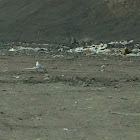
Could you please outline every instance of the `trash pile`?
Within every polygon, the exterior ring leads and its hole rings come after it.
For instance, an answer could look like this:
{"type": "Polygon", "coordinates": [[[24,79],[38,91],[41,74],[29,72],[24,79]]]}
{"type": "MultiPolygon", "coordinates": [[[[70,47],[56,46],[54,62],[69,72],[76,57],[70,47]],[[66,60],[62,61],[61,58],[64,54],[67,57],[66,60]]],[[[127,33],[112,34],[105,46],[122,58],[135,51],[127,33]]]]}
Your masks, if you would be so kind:
{"type": "MultiPolygon", "coordinates": [[[[47,45],[45,48],[41,48],[36,46],[36,48],[29,47],[31,45],[28,45],[28,47],[18,46],[15,46],[9,49],[9,52],[37,52],[54,53],[65,53],[63,52],[70,53],[78,53],[83,54],[88,56],[89,55],[101,54],[108,55],[115,55],[132,56],[140,56],[140,45],[138,44],[134,44],[134,40],[129,40],[131,41],[116,41],[103,44],[104,43],[88,45],[84,46],[77,45],[74,47],[66,46],[53,46],[53,47],[48,44],[47,45]]],[[[62,57],[62,55],[58,55],[55,57],[62,57]]]]}
{"type": "Polygon", "coordinates": [[[42,48],[36,47],[38,48],[26,47],[19,46],[15,46],[11,48],[10,47],[9,52],[25,52],[29,51],[36,52],[46,52],[49,50],[46,48],[42,48]]]}
{"type": "Polygon", "coordinates": [[[127,41],[125,40],[123,41],[121,41],[117,42],[119,41],[110,42],[107,44],[115,47],[116,46],[131,46],[133,44],[134,40],[127,41]]]}
{"type": "Polygon", "coordinates": [[[81,53],[88,55],[88,54],[92,54],[105,53],[110,53],[110,49],[107,48],[107,44],[94,45],[93,43],[93,45],[85,47],[79,47],[72,49],[68,50],[68,52],[81,53]]]}
{"type": "Polygon", "coordinates": [[[112,55],[119,55],[134,56],[140,56],[140,48],[139,44],[132,45],[133,41],[133,40],[128,41],[112,42],[104,44],[102,43],[98,45],[93,44],[93,45],[88,46],[84,47],[79,47],[71,49],[70,49],[66,52],[73,53],[81,53],[85,55],[99,54],[112,55]]]}

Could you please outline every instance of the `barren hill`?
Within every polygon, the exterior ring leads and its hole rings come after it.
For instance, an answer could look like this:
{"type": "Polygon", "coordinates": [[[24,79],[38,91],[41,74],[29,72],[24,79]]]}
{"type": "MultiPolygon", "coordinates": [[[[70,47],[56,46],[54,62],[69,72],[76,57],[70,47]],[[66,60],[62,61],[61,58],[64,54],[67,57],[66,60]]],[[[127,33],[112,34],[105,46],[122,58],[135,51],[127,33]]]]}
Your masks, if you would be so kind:
{"type": "Polygon", "coordinates": [[[139,41],[140,31],[139,33],[140,25],[140,9],[139,11],[140,4],[140,0],[40,0],[7,0],[0,0],[0,40],[5,41],[16,41],[50,42],[59,43],[68,42],[69,38],[73,36],[79,40],[107,41],[114,40],[133,39],[139,41]]]}

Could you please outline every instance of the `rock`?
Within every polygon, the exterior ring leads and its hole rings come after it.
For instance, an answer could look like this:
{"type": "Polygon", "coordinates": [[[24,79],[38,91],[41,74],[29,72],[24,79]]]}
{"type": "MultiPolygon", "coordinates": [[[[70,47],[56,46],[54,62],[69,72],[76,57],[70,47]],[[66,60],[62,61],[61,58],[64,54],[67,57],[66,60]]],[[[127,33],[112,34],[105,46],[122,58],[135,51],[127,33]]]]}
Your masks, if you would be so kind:
{"type": "Polygon", "coordinates": [[[44,79],[44,80],[49,81],[50,79],[50,75],[49,74],[45,74],[44,79]]]}
{"type": "Polygon", "coordinates": [[[72,47],[72,48],[79,45],[79,44],[74,37],[71,37],[70,41],[69,42],[70,47],[72,47]]]}
{"type": "Polygon", "coordinates": [[[83,54],[87,55],[92,53],[91,50],[87,49],[89,50],[83,50],[83,54]]]}
{"type": "Polygon", "coordinates": [[[1,110],[0,114],[4,114],[3,110],[2,112],[1,110]]]}
{"type": "Polygon", "coordinates": [[[131,53],[132,51],[126,47],[124,48],[123,48],[121,53],[124,55],[131,53]]]}

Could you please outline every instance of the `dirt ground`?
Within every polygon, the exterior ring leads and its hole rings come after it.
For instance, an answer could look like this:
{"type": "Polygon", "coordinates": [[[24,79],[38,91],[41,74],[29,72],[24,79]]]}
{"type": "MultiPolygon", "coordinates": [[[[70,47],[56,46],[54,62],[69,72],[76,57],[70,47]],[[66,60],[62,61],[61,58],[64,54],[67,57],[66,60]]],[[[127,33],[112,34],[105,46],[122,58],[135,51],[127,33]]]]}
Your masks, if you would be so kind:
{"type": "Polygon", "coordinates": [[[0,56],[0,65],[1,63],[0,72],[0,140],[139,140],[140,138],[140,62],[140,57],[135,57],[109,56],[102,55],[86,57],[84,56],[73,56],[73,55],[61,57],[54,57],[48,54],[38,55],[12,54],[4,54],[0,56]],[[28,70],[23,68],[33,67],[37,60],[42,64],[47,67],[48,72],[41,70],[28,70]]]}

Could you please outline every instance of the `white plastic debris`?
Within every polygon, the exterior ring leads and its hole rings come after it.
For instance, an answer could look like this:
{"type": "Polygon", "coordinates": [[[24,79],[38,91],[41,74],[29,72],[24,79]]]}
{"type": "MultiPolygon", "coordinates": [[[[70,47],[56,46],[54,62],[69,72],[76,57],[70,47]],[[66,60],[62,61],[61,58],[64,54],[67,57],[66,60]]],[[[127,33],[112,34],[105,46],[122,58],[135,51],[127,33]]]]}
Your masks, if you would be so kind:
{"type": "Polygon", "coordinates": [[[115,45],[117,43],[115,42],[110,42],[107,44],[111,45],[115,45]]]}
{"type": "Polygon", "coordinates": [[[140,52],[140,49],[136,48],[134,49],[132,49],[132,53],[136,53],[140,52]]]}
{"type": "Polygon", "coordinates": [[[140,55],[140,53],[135,54],[131,53],[130,54],[126,54],[126,56],[137,57],[139,57],[140,55]]]}
{"type": "Polygon", "coordinates": [[[131,40],[127,43],[130,44],[131,44],[135,41],[133,40],[131,40]]]}
{"type": "Polygon", "coordinates": [[[35,140],[42,140],[42,138],[38,138],[35,140]]]}
{"type": "Polygon", "coordinates": [[[8,51],[13,52],[18,51],[16,49],[12,48],[8,51]]]}
{"type": "Polygon", "coordinates": [[[110,96],[107,97],[108,99],[112,99],[112,97],[110,96]]]}
{"type": "Polygon", "coordinates": [[[63,55],[57,55],[53,56],[53,58],[63,58],[65,56],[63,55]]]}
{"type": "Polygon", "coordinates": [[[106,49],[107,48],[107,44],[104,44],[102,48],[100,49],[106,49]]]}
{"type": "Polygon", "coordinates": [[[129,43],[126,41],[120,41],[121,46],[122,45],[125,45],[129,43]]]}
{"type": "Polygon", "coordinates": [[[21,77],[19,76],[13,76],[14,78],[19,79],[21,77]]]}
{"type": "Polygon", "coordinates": [[[66,128],[63,128],[64,131],[68,131],[70,129],[66,128]]]}
{"type": "Polygon", "coordinates": [[[20,46],[16,46],[16,48],[12,48],[8,51],[14,52],[12,51],[36,51],[34,52],[43,51],[48,51],[48,49],[46,48],[41,48],[37,47],[37,48],[26,47],[20,46]]]}
{"type": "Polygon", "coordinates": [[[86,51],[96,52],[96,51],[95,47],[87,47],[89,48],[85,48],[84,47],[83,52],[86,51]]]}
{"type": "Polygon", "coordinates": [[[79,47],[75,49],[74,48],[74,52],[82,52],[83,51],[83,47],[79,47]]]}
{"type": "Polygon", "coordinates": [[[33,50],[37,52],[38,51],[48,51],[48,49],[46,48],[36,48],[33,50]]]}

